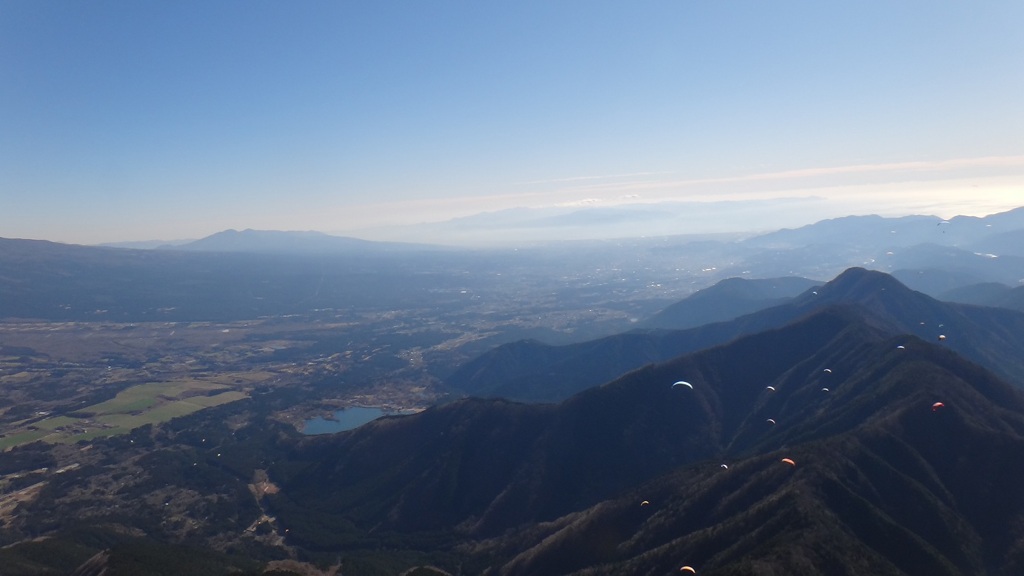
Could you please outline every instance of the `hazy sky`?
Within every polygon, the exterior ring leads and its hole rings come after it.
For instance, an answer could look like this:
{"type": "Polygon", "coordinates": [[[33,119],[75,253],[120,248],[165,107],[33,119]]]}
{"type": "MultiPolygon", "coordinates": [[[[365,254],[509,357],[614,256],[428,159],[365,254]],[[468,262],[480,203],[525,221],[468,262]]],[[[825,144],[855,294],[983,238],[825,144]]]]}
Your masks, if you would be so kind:
{"type": "Polygon", "coordinates": [[[1024,203],[1024,1],[762,1],[681,0],[642,2],[560,1],[171,1],[167,2],[0,0],[0,235],[81,243],[199,237],[228,228],[346,231],[385,224],[428,221],[511,207],[812,196],[828,201],[807,221],[842,213],[987,214],[1024,203]]]}

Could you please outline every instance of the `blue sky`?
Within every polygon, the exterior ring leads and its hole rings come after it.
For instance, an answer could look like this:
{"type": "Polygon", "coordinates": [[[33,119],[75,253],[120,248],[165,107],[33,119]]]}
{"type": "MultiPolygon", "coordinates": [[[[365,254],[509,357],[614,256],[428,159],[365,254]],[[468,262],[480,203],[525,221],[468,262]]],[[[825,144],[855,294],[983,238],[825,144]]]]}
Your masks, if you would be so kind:
{"type": "Polygon", "coordinates": [[[1016,0],[981,2],[915,1],[822,2],[818,1],[497,2],[187,1],[180,2],[0,0],[0,235],[81,243],[201,237],[230,227],[341,232],[449,218],[502,208],[806,197],[821,199],[806,220],[851,213],[985,214],[1024,204],[1024,5],[1016,0]]]}

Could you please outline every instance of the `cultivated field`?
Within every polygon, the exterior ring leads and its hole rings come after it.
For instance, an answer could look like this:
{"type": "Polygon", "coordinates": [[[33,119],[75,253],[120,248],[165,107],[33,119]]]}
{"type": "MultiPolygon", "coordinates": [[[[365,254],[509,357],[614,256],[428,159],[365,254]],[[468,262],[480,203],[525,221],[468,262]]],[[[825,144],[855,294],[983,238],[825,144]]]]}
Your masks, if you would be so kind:
{"type": "Polygon", "coordinates": [[[58,443],[69,443],[123,433],[147,424],[156,424],[206,408],[239,400],[247,397],[247,393],[227,387],[217,382],[194,380],[183,380],[173,382],[144,384],[130,387],[120,392],[112,399],[82,408],[72,413],[35,420],[21,429],[16,429],[0,440],[0,449],[6,449],[13,446],[37,440],[58,443]]]}

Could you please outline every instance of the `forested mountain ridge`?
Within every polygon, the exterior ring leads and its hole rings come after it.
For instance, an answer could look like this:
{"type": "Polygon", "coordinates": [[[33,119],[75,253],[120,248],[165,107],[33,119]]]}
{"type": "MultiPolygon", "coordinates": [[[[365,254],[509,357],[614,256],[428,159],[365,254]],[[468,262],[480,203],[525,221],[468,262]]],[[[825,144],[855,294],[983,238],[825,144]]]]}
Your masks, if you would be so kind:
{"type": "Polygon", "coordinates": [[[1024,359],[1019,352],[1024,346],[1024,314],[1016,311],[943,302],[905,287],[891,276],[881,272],[852,268],[819,288],[811,289],[781,305],[761,310],[729,321],[679,331],[636,331],[569,345],[551,346],[539,342],[524,341],[503,345],[465,364],[446,381],[449,385],[472,396],[499,396],[528,401],[555,401],[648,363],[662,361],[676,355],[724,343],[739,336],[782,326],[829,305],[841,304],[863,308],[875,324],[892,334],[912,334],[926,340],[939,342],[996,371],[1024,387],[1024,359]]]}
{"type": "Polygon", "coordinates": [[[759,573],[757,566],[804,574],[854,574],[872,564],[882,574],[999,574],[1019,565],[1020,536],[1013,527],[1024,515],[1024,400],[1011,386],[939,345],[908,336],[892,337],[869,324],[855,308],[829,308],[781,329],[741,338],[735,342],[641,369],[554,406],[470,399],[406,418],[384,419],[347,434],[304,441],[281,471],[282,492],[270,501],[297,541],[314,548],[361,540],[358,533],[370,529],[387,539],[431,533],[476,551],[467,562],[483,562],[498,574],[666,573],[690,563],[711,574],[759,573]],[[317,526],[349,526],[345,537],[329,537],[317,526]],[[976,482],[978,474],[990,474],[992,485],[976,482]],[[693,387],[671,385],[683,378],[693,387]]]}

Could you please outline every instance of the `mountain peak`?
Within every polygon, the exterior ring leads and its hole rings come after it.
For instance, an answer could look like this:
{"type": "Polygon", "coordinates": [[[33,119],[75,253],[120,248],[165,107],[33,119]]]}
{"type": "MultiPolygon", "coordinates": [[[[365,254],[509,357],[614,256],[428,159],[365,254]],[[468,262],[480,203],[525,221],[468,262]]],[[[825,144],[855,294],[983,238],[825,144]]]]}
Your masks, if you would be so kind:
{"type": "Polygon", "coordinates": [[[386,244],[367,241],[349,237],[335,236],[315,231],[282,231],[246,229],[242,230],[228,229],[193,242],[174,247],[179,250],[221,252],[278,253],[318,253],[356,251],[373,246],[385,246],[386,244]]]}
{"type": "Polygon", "coordinates": [[[860,267],[851,267],[840,274],[827,284],[833,286],[837,289],[860,286],[875,287],[880,288],[903,287],[893,276],[877,270],[871,270],[860,267]]]}
{"type": "Polygon", "coordinates": [[[896,294],[911,293],[909,289],[892,276],[883,272],[858,267],[854,267],[846,270],[820,288],[810,293],[820,299],[862,302],[875,298],[883,291],[892,291],[896,294]]]}

